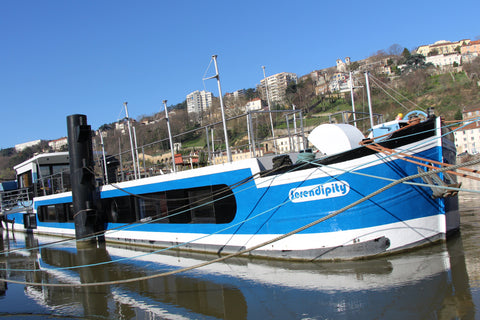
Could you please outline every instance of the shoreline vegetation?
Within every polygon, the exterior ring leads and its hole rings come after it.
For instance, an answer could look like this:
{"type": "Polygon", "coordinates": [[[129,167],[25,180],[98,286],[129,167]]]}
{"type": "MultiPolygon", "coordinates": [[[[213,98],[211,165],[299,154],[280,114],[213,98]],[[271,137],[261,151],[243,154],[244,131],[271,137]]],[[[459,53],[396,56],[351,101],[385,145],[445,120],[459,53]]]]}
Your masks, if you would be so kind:
{"type": "MultiPolygon", "coordinates": [[[[480,57],[464,65],[445,68],[437,68],[424,62],[426,57],[410,54],[406,49],[401,54],[388,56],[388,61],[396,74],[390,75],[371,73],[374,80],[371,86],[371,96],[374,113],[382,114],[386,121],[394,119],[398,113],[406,114],[409,110],[435,108],[435,113],[442,116],[447,120],[462,120],[462,111],[474,108],[480,108],[480,57]],[[394,92],[394,100],[389,92],[394,92]],[[397,68],[401,65],[402,69],[397,68]]],[[[297,110],[302,110],[306,128],[329,122],[332,114],[353,110],[350,92],[329,92],[319,95],[315,95],[315,83],[308,77],[303,77],[296,83],[292,83],[287,87],[284,102],[272,104],[272,110],[291,110],[294,104],[297,110]]],[[[189,131],[220,120],[219,99],[214,97],[212,107],[200,122],[189,119],[185,101],[168,107],[173,134],[189,131]]],[[[0,181],[15,180],[13,166],[31,157],[36,153],[49,151],[48,141],[42,141],[38,144],[18,152],[13,147],[0,150],[0,181]]],[[[163,111],[150,116],[143,116],[135,122],[139,146],[146,145],[166,138],[168,134],[163,111]],[[149,125],[143,123],[154,123],[149,125]]],[[[128,136],[115,129],[115,123],[102,125],[98,130],[108,132],[103,140],[108,154],[117,154],[119,146],[123,150],[129,149],[128,136]]],[[[225,98],[227,117],[232,117],[244,112],[242,109],[248,101],[261,96],[255,88],[245,89],[245,95],[237,99],[225,98]]],[[[233,147],[244,142],[246,138],[246,124],[233,121],[229,126],[228,131],[233,147]]],[[[354,99],[357,112],[368,112],[366,90],[359,75],[353,78],[361,85],[355,89],[354,99]]],[[[186,151],[205,148],[205,139],[192,133],[182,136],[182,145],[186,151]]],[[[260,118],[256,134],[260,137],[268,136],[270,132],[270,124],[267,116],[260,118]]],[[[286,129],[285,121],[277,117],[274,122],[275,131],[286,129]]],[[[381,52],[369,58],[385,59],[385,53],[381,52]]],[[[166,143],[158,153],[169,149],[166,143]]],[[[354,61],[350,66],[351,69],[358,68],[354,61]]],[[[67,146],[63,146],[63,151],[68,151],[67,146]]],[[[358,128],[364,131],[369,128],[358,128]]]]}

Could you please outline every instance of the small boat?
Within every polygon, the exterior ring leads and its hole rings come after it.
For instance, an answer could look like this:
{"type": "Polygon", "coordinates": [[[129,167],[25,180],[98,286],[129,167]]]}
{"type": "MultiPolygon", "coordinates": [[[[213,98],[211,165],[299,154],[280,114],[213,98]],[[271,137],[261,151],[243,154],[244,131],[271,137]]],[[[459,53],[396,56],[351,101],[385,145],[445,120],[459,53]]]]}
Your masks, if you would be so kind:
{"type": "MultiPolygon", "coordinates": [[[[447,235],[459,229],[458,197],[453,187],[457,186],[454,174],[436,173],[424,178],[419,177],[382,190],[390,183],[436,169],[441,164],[455,164],[456,152],[452,134],[442,122],[441,117],[430,114],[422,118],[396,120],[373,126],[370,137],[366,139],[356,127],[346,124],[328,124],[319,126],[310,133],[308,140],[324,153],[320,156],[307,152],[257,157],[131,180],[111,183],[99,186],[98,208],[93,218],[105,225],[105,237],[107,241],[221,254],[240,252],[252,256],[293,260],[327,260],[363,258],[396,252],[446,239],[447,235]],[[383,191],[372,197],[367,197],[378,190],[383,191]]],[[[22,199],[23,210],[2,210],[3,216],[15,221],[15,230],[51,235],[75,237],[75,230],[72,193],[68,187],[69,174],[64,171],[70,165],[68,152],[39,154],[15,167],[19,190],[25,190],[26,199],[22,199]]]]}

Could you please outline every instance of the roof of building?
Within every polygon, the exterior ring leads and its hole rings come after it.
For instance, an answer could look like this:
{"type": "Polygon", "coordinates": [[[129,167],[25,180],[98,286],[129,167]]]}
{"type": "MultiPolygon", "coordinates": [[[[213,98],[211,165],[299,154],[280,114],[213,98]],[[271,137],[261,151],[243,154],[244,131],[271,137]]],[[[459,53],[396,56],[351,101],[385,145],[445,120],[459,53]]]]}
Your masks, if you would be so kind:
{"type": "Polygon", "coordinates": [[[471,130],[475,129],[480,128],[480,120],[476,121],[475,121],[463,127],[459,131],[471,130]]]}

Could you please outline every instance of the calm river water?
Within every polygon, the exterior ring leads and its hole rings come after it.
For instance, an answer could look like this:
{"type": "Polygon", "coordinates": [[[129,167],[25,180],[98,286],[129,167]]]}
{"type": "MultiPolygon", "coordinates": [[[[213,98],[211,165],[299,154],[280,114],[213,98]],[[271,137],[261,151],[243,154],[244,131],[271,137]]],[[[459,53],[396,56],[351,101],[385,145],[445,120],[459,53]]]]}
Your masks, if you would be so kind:
{"type": "MultiPolygon", "coordinates": [[[[367,261],[324,263],[294,263],[262,260],[234,259],[179,274],[129,283],[80,288],[76,287],[54,287],[0,283],[0,316],[9,319],[84,319],[314,319],[480,319],[480,194],[462,193],[460,199],[462,224],[461,233],[448,241],[415,251],[367,261]]],[[[142,277],[193,265],[215,257],[202,255],[174,253],[166,254],[149,254],[146,250],[133,247],[108,246],[100,249],[78,250],[73,243],[59,243],[53,246],[35,249],[39,245],[59,239],[26,235],[22,233],[4,234],[0,239],[0,251],[18,248],[34,248],[14,251],[6,255],[0,255],[0,278],[40,283],[83,283],[142,277]],[[98,264],[86,268],[67,268],[82,264],[98,264]],[[114,263],[99,264],[119,260],[114,263]]],[[[480,191],[480,183],[465,181],[463,187],[480,191]]]]}

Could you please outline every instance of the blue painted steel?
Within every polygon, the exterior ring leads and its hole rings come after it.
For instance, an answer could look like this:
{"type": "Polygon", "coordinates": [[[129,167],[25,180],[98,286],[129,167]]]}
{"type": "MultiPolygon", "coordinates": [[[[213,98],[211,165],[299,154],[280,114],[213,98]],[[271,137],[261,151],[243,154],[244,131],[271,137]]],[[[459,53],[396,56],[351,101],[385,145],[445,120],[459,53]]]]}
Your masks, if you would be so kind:
{"type": "MultiPolygon", "coordinates": [[[[392,182],[363,176],[350,172],[338,176],[313,179],[262,188],[257,188],[253,180],[233,190],[237,205],[237,214],[231,224],[198,224],[158,223],[139,224],[127,229],[131,231],[154,232],[171,232],[201,234],[210,234],[231,226],[228,230],[221,231],[221,234],[283,234],[323,217],[358,200],[392,182]],[[319,185],[332,187],[329,194],[342,192],[340,180],[349,184],[349,192],[339,196],[303,202],[292,202],[290,196],[295,189],[311,186],[320,193],[319,185]],[[242,224],[242,222],[253,217],[256,218],[242,224]]],[[[351,209],[323,223],[304,231],[303,233],[324,233],[374,227],[418,218],[445,214],[444,210],[443,199],[431,199],[431,189],[408,185],[398,185],[351,209]]],[[[208,185],[223,184],[231,185],[251,176],[253,172],[249,169],[241,169],[232,171],[132,187],[125,190],[135,194],[148,193],[176,189],[199,187],[208,185]]],[[[396,180],[409,175],[416,174],[418,165],[401,160],[380,163],[357,172],[396,180]]],[[[37,222],[39,227],[74,229],[74,223],[37,222]]],[[[442,147],[435,147],[416,155],[432,159],[441,158],[442,147]]],[[[34,206],[71,202],[71,196],[61,198],[37,201],[34,206]]],[[[122,190],[103,191],[100,197],[107,198],[127,195],[122,190]]],[[[109,228],[118,227],[122,224],[110,223],[109,228]]],[[[23,222],[21,214],[16,221],[23,222]]]]}

